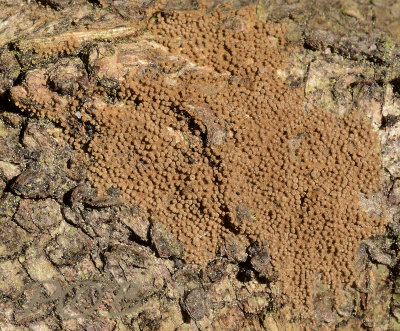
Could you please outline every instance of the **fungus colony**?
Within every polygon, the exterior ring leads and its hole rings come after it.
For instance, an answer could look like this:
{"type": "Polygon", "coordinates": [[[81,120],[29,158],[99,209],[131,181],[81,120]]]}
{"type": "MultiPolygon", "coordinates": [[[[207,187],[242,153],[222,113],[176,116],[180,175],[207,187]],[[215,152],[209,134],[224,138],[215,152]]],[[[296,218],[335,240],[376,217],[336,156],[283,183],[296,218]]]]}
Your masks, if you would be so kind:
{"type": "MultiPolygon", "coordinates": [[[[137,205],[153,219],[164,223],[185,245],[185,261],[202,263],[215,256],[219,246],[229,235],[252,242],[266,243],[269,251],[271,266],[276,273],[283,292],[296,307],[310,307],[312,303],[312,284],[318,275],[334,288],[354,279],[353,262],[360,240],[383,231],[384,219],[364,213],[359,204],[360,194],[367,195],[380,186],[380,164],[377,147],[377,135],[373,132],[367,119],[356,111],[340,117],[310,106],[306,108],[302,87],[288,87],[279,76],[288,61],[288,48],[284,40],[284,29],[281,25],[258,22],[250,7],[229,14],[218,11],[206,15],[189,12],[158,14],[150,20],[148,28],[169,55],[157,60],[157,64],[128,74],[111,103],[100,89],[91,92],[92,107],[85,112],[81,107],[82,121],[92,122],[97,129],[87,148],[90,164],[89,179],[101,196],[112,190],[119,191],[124,202],[137,205]]],[[[65,109],[58,107],[56,111],[43,107],[30,110],[59,122],[65,109]]],[[[74,112],[78,108],[83,91],[80,96],[69,103],[74,112]]],[[[74,129],[62,118],[65,131],[71,137],[74,129]]],[[[70,140],[79,148],[79,140],[76,136],[70,140]]]]}

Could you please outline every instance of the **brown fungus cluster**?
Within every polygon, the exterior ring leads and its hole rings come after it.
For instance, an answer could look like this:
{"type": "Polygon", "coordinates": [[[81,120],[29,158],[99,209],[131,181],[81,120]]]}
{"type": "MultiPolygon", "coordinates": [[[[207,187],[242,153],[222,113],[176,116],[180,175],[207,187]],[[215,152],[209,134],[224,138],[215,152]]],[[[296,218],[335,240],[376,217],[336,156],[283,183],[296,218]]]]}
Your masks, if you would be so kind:
{"type": "MultiPolygon", "coordinates": [[[[137,205],[153,219],[162,222],[185,244],[185,261],[202,263],[215,256],[219,246],[227,237],[233,235],[255,242],[266,243],[269,250],[271,265],[278,276],[282,291],[297,308],[312,306],[313,283],[317,276],[336,289],[354,279],[353,260],[361,239],[383,231],[384,221],[361,210],[359,203],[360,197],[380,188],[380,176],[377,137],[366,118],[356,111],[341,117],[310,106],[306,107],[302,87],[293,88],[286,85],[279,76],[288,62],[288,50],[284,40],[284,29],[282,25],[258,22],[251,6],[232,13],[214,12],[208,15],[191,12],[158,14],[148,23],[156,41],[162,44],[168,55],[158,57],[156,64],[130,72],[118,91],[112,104],[102,88],[91,91],[91,101],[85,112],[78,106],[85,97],[81,94],[77,99],[64,101],[73,112],[80,108],[84,120],[94,124],[97,130],[87,146],[91,161],[89,179],[101,195],[111,191],[118,192],[124,201],[137,205]]],[[[77,128],[68,126],[59,111],[44,113],[44,109],[60,100],[38,100],[46,103],[38,112],[59,121],[69,135],[77,128]]],[[[81,143],[76,133],[72,140],[78,148],[81,143]]]]}
{"type": "Polygon", "coordinates": [[[37,43],[34,47],[34,52],[43,56],[48,56],[54,54],[63,54],[68,55],[73,52],[73,51],[79,47],[79,42],[77,38],[72,37],[70,38],[65,40],[55,41],[51,43],[44,43],[46,44],[37,43]]]}

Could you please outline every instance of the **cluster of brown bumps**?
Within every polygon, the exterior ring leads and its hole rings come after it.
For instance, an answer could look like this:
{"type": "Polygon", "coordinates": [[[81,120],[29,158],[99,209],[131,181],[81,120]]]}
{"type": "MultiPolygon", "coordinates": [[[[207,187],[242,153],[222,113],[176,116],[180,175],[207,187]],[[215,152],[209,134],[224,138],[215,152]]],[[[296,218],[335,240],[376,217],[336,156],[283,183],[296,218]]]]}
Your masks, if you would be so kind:
{"type": "Polygon", "coordinates": [[[60,123],[77,149],[86,142],[75,118],[72,126],[68,120],[79,110],[79,120],[93,124],[97,130],[88,145],[87,152],[90,168],[89,179],[101,195],[111,191],[118,192],[126,203],[137,205],[153,219],[164,223],[185,244],[185,261],[202,263],[215,256],[221,243],[232,235],[245,242],[259,242],[268,246],[272,270],[276,273],[283,291],[297,307],[312,307],[313,282],[318,275],[335,288],[354,279],[353,262],[356,250],[362,239],[383,231],[384,220],[360,210],[360,195],[379,189],[380,167],[376,137],[367,119],[356,111],[343,117],[335,116],[317,108],[306,107],[302,87],[290,88],[279,77],[289,59],[284,37],[284,28],[280,25],[257,22],[253,9],[245,8],[232,15],[218,11],[205,15],[190,12],[158,14],[149,21],[149,28],[168,55],[155,57],[157,65],[131,72],[120,87],[112,103],[102,88],[88,91],[92,100],[90,107],[78,108],[85,92],[80,92],[78,97],[53,100],[40,100],[27,110],[60,123]]]}

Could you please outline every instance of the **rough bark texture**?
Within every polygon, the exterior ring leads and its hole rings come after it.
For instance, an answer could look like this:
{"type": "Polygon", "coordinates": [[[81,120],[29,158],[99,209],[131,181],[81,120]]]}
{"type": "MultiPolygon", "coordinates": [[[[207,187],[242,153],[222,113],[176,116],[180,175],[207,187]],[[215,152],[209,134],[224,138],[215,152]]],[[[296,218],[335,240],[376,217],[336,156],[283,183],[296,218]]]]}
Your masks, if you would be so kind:
{"type": "MultiPolygon", "coordinates": [[[[50,72],[48,84],[61,104],[76,83],[82,88],[88,87],[91,79],[97,80],[110,95],[127,71],[141,58],[136,47],[154,47],[145,44],[147,18],[157,11],[197,9],[197,1],[173,0],[166,2],[121,0],[5,0],[0,3],[0,253],[0,327],[5,330],[298,330],[308,329],[367,330],[400,330],[400,279],[398,255],[400,242],[400,50],[400,1],[368,0],[260,0],[257,5],[259,19],[288,23],[287,39],[296,46],[292,65],[281,75],[292,85],[304,84],[307,100],[333,112],[344,113],[356,106],[369,116],[380,137],[384,183],[382,192],[363,201],[363,208],[372,213],[384,205],[388,222],[387,233],[367,240],[360,246],[357,263],[359,277],[354,287],[342,293],[343,300],[339,306],[334,307],[331,291],[322,284],[318,284],[312,320],[299,320],[282,302],[269,268],[268,252],[261,246],[248,247],[232,238],[221,249],[220,256],[202,268],[182,262],[182,245],[162,226],[140,214],[139,210],[119,204],[115,198],[97,200],[90,188],[81,183],[87,169],[72,157],[73,147],[59,138],[60,126],[45,119],[29,118],[13,103],[10,88],[28,81],[31,88],[41,88],[43,71],[50,72]],[[43,302],[33,306],[28,315],[26,310],[39,288],[43,302]],[[120,40],[132,41],[132,50],[118,47],[120,40]],[[65,298],[57,297],[58,284],[65,292],[65,298]]],[[[233,0],[228,8],[237,8],[248,3],[233,0]]],[[[222,5],[218,0],[213,6],[222,5]]]]}

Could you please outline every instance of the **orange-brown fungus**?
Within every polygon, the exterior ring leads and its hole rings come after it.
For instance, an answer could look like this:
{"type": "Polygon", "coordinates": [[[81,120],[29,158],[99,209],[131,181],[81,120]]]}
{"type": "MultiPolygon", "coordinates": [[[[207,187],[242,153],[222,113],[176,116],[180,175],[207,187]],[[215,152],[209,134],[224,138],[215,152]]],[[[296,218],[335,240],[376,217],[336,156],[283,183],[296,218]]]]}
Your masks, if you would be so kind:
{"type": "MultiPolygon", "coordinates": [[[[383,231],[383,219],[366,214],[359,205],[360,195],[379,189],[380,167],[377,146],[377,135],[373,132],[367,119],[355,111],[341,118],[317,108],[306,107],[302,87],[294,88],[287,86],[279,76],[288,61],[288,49],[284,42],[284,29],[281,25],[257,22],[253,8],[245,8],[233,14],[215,12],[205,15],[189,12],[158,14],[148,26],[168,56],[157,58],[157,64],[128,74],[111,105],[102,90],[91,91],[92,105],[87,114],[82,112],[82,120],[94,122],[97,129],[87,151],[91,158],[89,178],[101,195],[114,187],[126,202],[137,204],[155,220],[163,222],[185,245],[185,260],[201,263],[215,256],[219,244],[229,235],[238,235],[254,242],[267,242],[272,266],[277,273],[283,292],[297,308],[311,307],[312,285],[318,274],[335,288],[354,279],[352,264],[360,240],[383,231]]],[[[65,119],[41,108],[39,114],[58,119],[69,135],[76,129],[67,125],[65,119]]],[[[69,107],[76,107],[80,101],[65,100],[69,107]]],[[[79,147],[78,137],[73,142],[79,147]]]]}
{"type": "Polygon", "coordinates": [[[79,45],[79,41],[73,37],[67,40],[55,41],[51,43],[44,44],[40,44],[38,43],[34,48],[35,52],[44,56],[48,56],[52,54],[61,54],[63,53],[67,55],[74,51],[79,45]]]}

